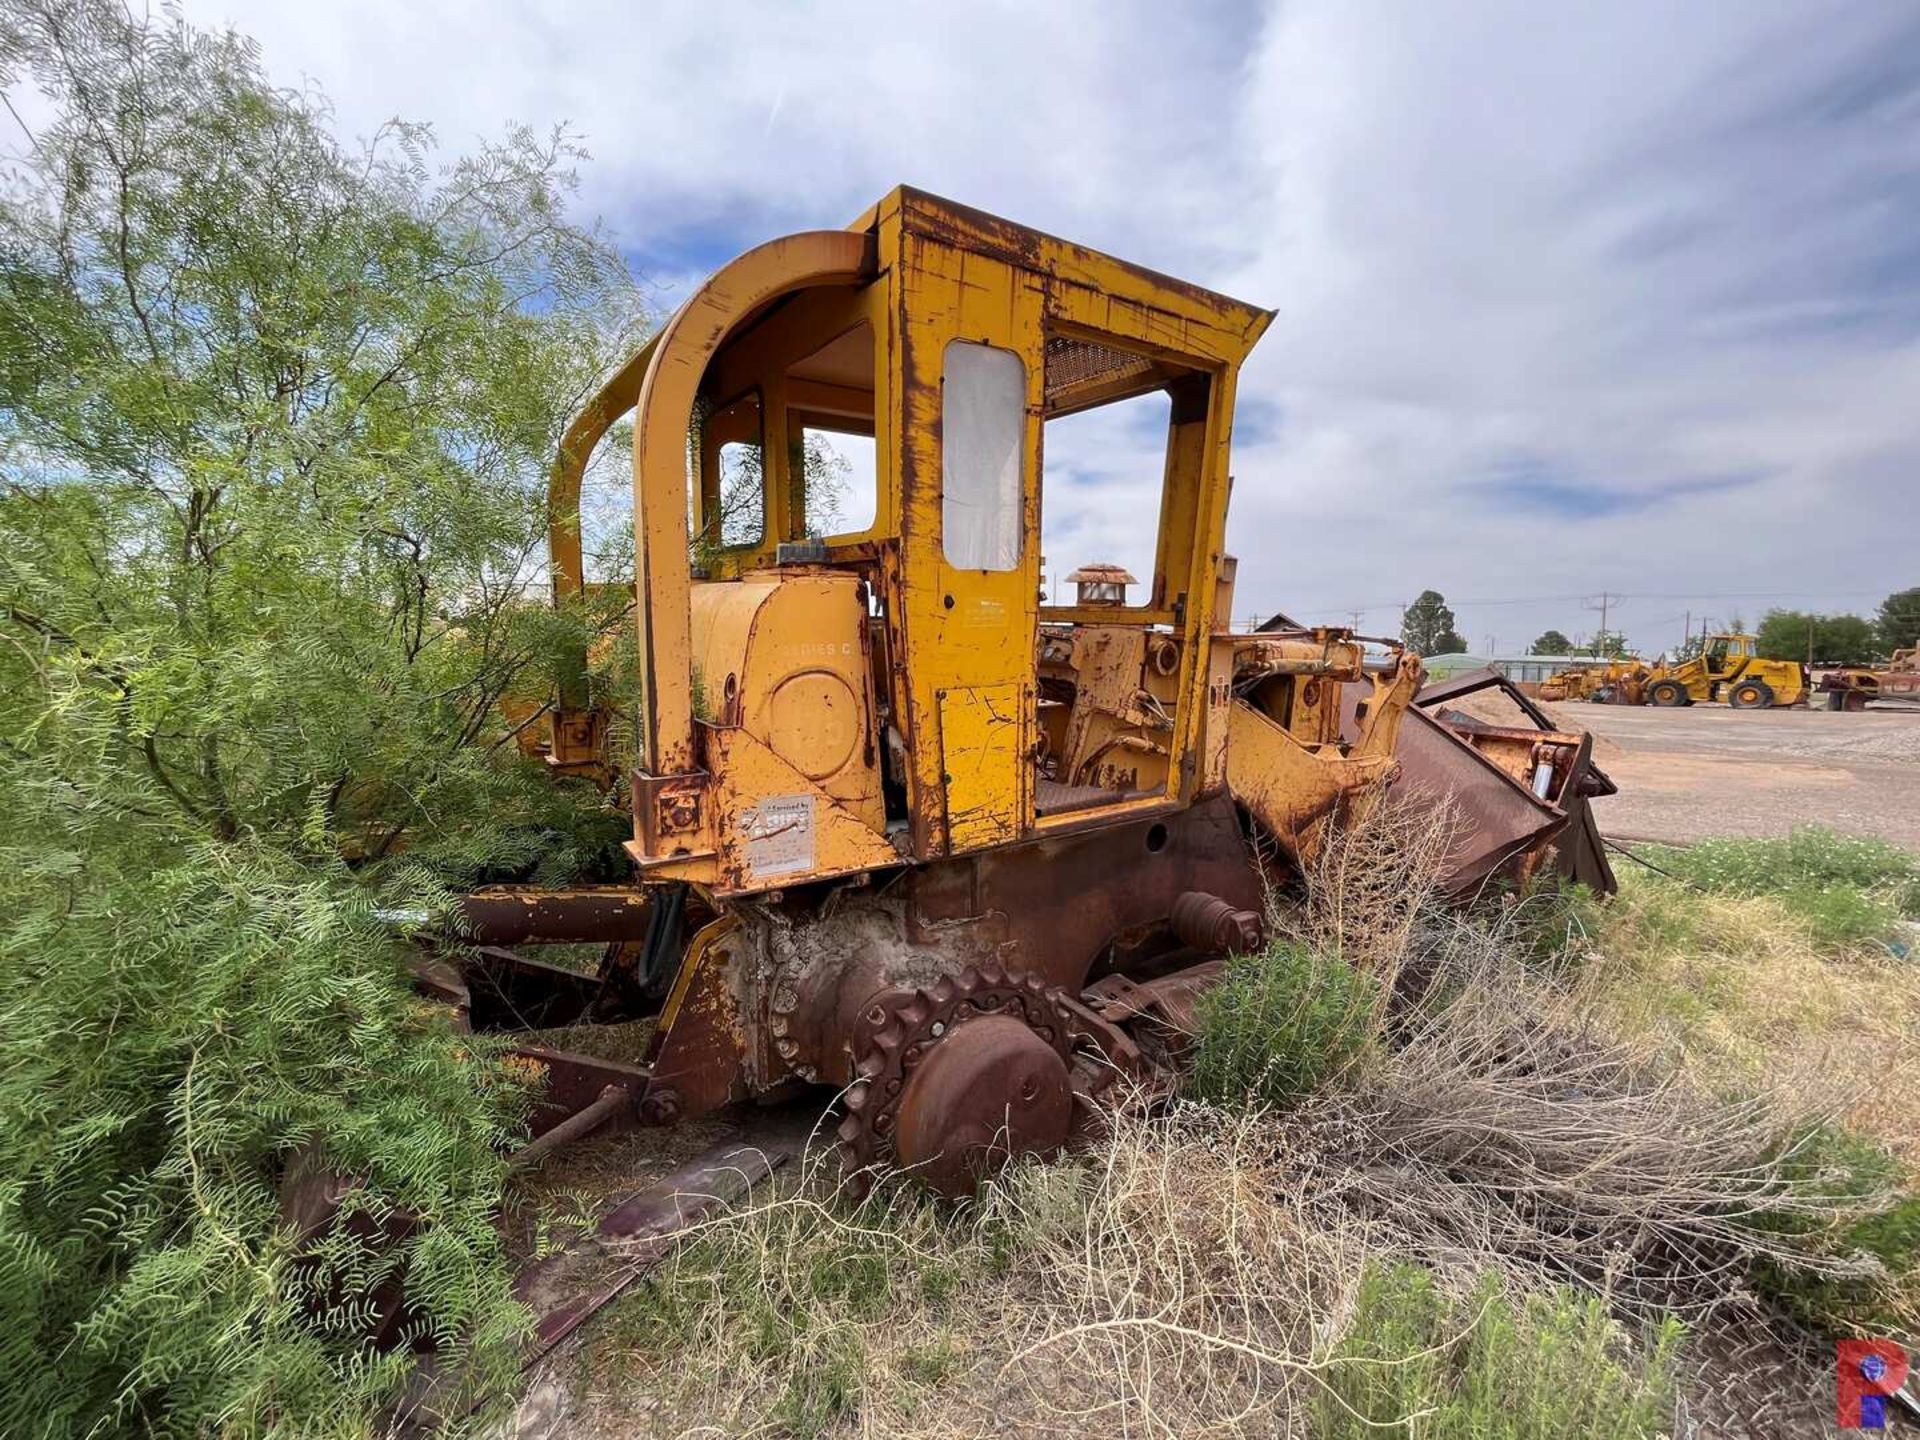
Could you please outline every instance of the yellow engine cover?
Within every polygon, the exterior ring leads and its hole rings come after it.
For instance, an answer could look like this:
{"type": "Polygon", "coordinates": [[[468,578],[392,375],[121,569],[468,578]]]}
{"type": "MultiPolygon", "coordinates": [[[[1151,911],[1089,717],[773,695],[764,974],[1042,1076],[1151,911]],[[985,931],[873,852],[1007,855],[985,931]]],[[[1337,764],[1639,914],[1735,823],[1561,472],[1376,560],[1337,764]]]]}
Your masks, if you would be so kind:
{"type": "Polygon", "coordinates": [[[708,774],[702,806],[713,849],[674,862],[674,873],[727,893],[747,893],[860,869],[897,859],[887,840],[864,591],[857,576],[821,568],[758,571],[740,580],[697,584],[692,591],[691,630],[696,715],[708,774]]]}

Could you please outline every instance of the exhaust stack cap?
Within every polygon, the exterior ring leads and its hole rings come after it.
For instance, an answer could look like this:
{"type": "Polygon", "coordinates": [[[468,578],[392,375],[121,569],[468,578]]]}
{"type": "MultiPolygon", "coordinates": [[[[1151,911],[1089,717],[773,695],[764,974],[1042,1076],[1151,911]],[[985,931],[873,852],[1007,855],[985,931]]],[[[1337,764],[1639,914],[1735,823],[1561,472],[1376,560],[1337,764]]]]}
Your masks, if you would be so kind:
{"type": "Polygon", "coordinates": [[[1104,606],[1121,607],[1126,604],[1125,590],[1127,586],[1139,583],[1134,576],[1118,565],[1098,563],[1081,567],[1066,578],[1077,587],[1077,603],[1082,606],[1104,606]]]}

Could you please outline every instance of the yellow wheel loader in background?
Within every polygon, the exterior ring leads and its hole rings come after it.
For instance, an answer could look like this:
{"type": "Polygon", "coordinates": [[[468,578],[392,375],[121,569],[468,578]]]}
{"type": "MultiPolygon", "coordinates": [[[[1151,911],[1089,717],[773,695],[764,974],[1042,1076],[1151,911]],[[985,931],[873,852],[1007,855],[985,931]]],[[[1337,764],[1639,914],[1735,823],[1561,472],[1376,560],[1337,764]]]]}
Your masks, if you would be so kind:
{"type": "Polygon", "coordinates": [[[1758,658],[1756,637],[1745,634],[1723,634],[1706,637],[1701,653],[1687,660],[1671,664],[1660,662],[1651,669],[1641,687],[1647,703],[1668,708],[1724,700],[1734,709],[1760,709],[1796,706],[1806,703],[1811,685],[1807,667],[1797,662],[1758,658]]]}

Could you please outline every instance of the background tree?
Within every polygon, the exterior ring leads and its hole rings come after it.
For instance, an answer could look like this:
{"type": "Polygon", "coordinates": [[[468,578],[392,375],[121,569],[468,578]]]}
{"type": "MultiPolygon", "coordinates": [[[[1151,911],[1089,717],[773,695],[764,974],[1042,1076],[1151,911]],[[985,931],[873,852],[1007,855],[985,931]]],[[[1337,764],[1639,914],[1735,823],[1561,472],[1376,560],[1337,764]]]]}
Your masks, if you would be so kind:
{"type": "Polygon", "coordinates": [[[1529,649],[1532,655],[1566,655],[1572,653],[1573,643],[1567,636],[1555,629],[1549,629],[1538,637],[1529,649]]]}
{"type": "Polygon", "coordinates": [[[1467,651],[1466,641],[1454,630],[1455,618],[1439,592],[1430,589],[1424,591],[1407,607],[1403,620],[1401,636],[1403,644],[1418,654],[1426,656],[1459,653],[1467,651]]]}
{"type": "Polygon", "coordinates": [[[625,825],[603,796],[548,788],[514,752],[495,716],[502,694],[544,691],[543,656],[610,618],[527,603],[542,588],[543,480],[567,415],[633,341],[642,314],[625,264],[601,236],[564,220],[574,150],[564,135],[522,131],[443,168],[422,129],[394,123],[357,149],[333,138],[322,100],[268,86],[247,43],[96,0],[0,0],[0,87],[38,89],[52,117],[10,137],[0,170],[0,798],[0,1034],[0,1434],[351,1432],[402,1377],[407,1358],[369,1356],[351,1312],[324,1303],[330,1277],[352,1298],[400,1264],[421,1314],[481,1379],[510,1363],[518,1311],[495,1227],[507,1144],[524,1101],[487,1042],[454,1034],[410,997],[403,946],[376,910],[434,904],[448,882],[534,870],[556,879],[591,867],[625,825]],[[414,1236],[388,1255],[338,1235],[314,1275],[290,1266],[274,1189],[291,1156],[308,1151],[363,1181],[355,1202],[419,1216],[414,1236]]]}
{"type": "Polygon", "coordinates": [[[1629,653],[1626,638],[1622,632],[1604,630],[1595,632],[1584,647],[1586,653],[1597,658],[1621,658],[1629,653]]]}
{"type": "Polygon", "coordinates": [[[1895,650],[1920,644],[1920,586],[1896,592],[1886,597],[1878,608],[1875,627],[1880,648],[1888,656],[1895,650]]]}
{"type": "Polygon", "coordinates": [[[1764,614],[1757,632],[1758,652],[1764,658],[1805,662],[1811,653],[1813,663],[1843,665],[1868,663],[1876,657],[1877,644],[1874,626],[1861,616],[1847,614],[1823,615],[1794,610],[1772,609],[1764,614]]]}

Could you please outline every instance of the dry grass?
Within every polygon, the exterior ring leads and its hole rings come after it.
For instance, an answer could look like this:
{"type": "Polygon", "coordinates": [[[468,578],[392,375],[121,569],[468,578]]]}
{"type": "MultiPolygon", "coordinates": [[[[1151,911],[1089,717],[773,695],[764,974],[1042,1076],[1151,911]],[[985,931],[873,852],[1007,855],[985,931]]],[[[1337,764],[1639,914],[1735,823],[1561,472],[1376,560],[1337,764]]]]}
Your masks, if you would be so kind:
{"type": "Polygon", "coordinates": [[[1587,1285],[1632,1308],[1696,1314],[1739,1294],[1746,1271],[1759,1260],[1817,1274],[1854,1275],[1858,1264],[1813,1254],[1805,1243],[1779,1234],[1782,1221],[1812,1233],[1867,1213],[1875,1202],[1825,1192],[1817,1180],[1785,1175],[1807,1128],[1825,1117],[1795,1096],[1762,1092],[1731,1100],[1707,1094],[1684,1075],[1594,1029],[1574,996],[1542,984],[1496,951],[1457,937],[1435,986],[1447,994],[1407,1016],[1397,1041],[1363,1085],[1317,1097],[1292,1121],[1366,1150],[1371,1163],[1327,1170],[1328,1204],[1344,1212],[1377,1217],[1399,1244],[1434,1265],[1501,1264],[1587,1285]]]}
{"type": "MultiPolygon", "coordinates": [[[[1551,1395],[1513,1432],[1553,1437],[1641,1433],[1664,1397],[1667,1332],[1645,1344],[1658,1316],[1686,1313],[1714,1358],[1682,1415],[1717,1405],[1737,1367],[1803,1378],[1792,1349],[1776,1344],[1745,1281],[1756,1265],[1822,1282],[1861,1274],[1860,1261],[1827,1255],[1820,1239],[1886,1204],[1885,1194],[1848,1194],[1795,1151],[1819,1124],[1851,1114],[1846,1095],[1778,1067],[1778,1055],[1831,1060],[1837,1025],[1861,1010],[1860,974],[1805,976],[1808,955],[1758,902],[1704,900],[1681,934],[1630,890],[1581,968],[1543,970],[1517,941],[1515,913],[1462,921],[1429,905],[1433,872],[1453,833],[1445,810],[1388,804],[1329,844],[1316,863],[1304,905],[1281,919],[1287,943],[1335,955],[1379,982],[1365,1055],[1284,1114],[1191,1105],[1118,1115],[1077,1157],[1019,1170],[959,1211],[892,1184],[855,1206],[815,1166],[779,1195],[711,1223],[647,1289],[624,1302],[584,1358],[572,1434],[1279,1436],[1366,1432],[1418,1413],[1425,1436],[1488,1434],[1529,1374],[1551,1395]],[[1383,1274],[1433,1288],[1425,1329],[1393,1330],[1407,1297],[1380,1299],[1383,1274]],[[1509,1352],[1524,1374],[1479,1373],[1509,1352]]],[[[1752,1434],[1791,1433],[1814,1411],[1801,1394],[1740,1400],[1752,1434]]],[[[1902,1038],[1876,1030],[1882,1054],[1902,1038]]]]}
{"type": "Polygon", "coordinates": [[[823,1178],[717,1223],[617,1318],[613,1337],[595,1348],[594,1373],[647,1394],[646,1410],[603,1403],[597,1421],[636,1434],[819,1432],[858,1416],[857,1432],[934,1437],[995,1432],[1158,1435],[1287,1433],[1342,1300],[1361,1275],[1362,1252],[1300,1213],[1266,1123],[1188,1110],[1158,1118],[1122,1117],[1089,1159],[1016,1171],[965,1211],[944,1211],[906,1187],[886,1187],[855,1208],[830,1199],[823,1178]]]}
{"type": "Polygon", "coordinates": [[[1409,957],[1415,928],[1436,906],[1439,874],[1465,823],[1450,800],[1419,793],[1381,789],[1355,806],[1356,822],[1331,831],[1306,870],[1303,896],[1297,907],[1274,907],[1268,918],[1273,930],[1326,953],[1335,954],[1376,976],[1384,994],[1391,994],[1409,957]]]}
{"type": "Polygon", "coordinates": [[[1583,976],[1579,1001],[1609,1029],[1665,1051],[1681,1066],[1725,1085],[1765,1083],[1800,1094],[1851,1127],[1879,1138],[1920,1170],[1920,1113],[1890,1098],[1912,1094],[1920,1077],[1920,968],[1873,948],[1835,956],[1815,944],[1803,919],[1771,896],[1731,897],[1689,892],[1629,870],[1602,927],[1596,955],[1583,976]]]}
{"type": "MultiPolygon", "coordinates": [[[[1331,1422],[1355,1433],[1438,1406],[1455,1365],[1465,1365],[1491,1312],[1512,1313],[1506,1295],[1540,1291],[1507,1269],[1465,1264],[1412,1271],[1390,1225],[1339,1210],[1314,1174],[1330,1160],[1324,1141],[1274,1119],[1185,1106],[1155,1117],[1122,1116],[1090,1156],[1018,1172],[957,1215],[898,1188],[847,1209],[810,1187],[716,1223],[644,1295],[626,1303],[592,1357],[587,1402],[573,1417],[580,1433],[649,1435],[858,1434],[943,1438],[987,1434],[1174,1437],[1310,1435],[1331,1422]],[[1440,1324],[1409,1345],[1390,1330],[1353,1331],[1383,1275],[1421,1274],[1444,1301],[1440,1324]],[[1380,1392],[1407,1394],[1407,1410],[1378,1411],[1380,1392]],[[1367,1416],[1351,1408],[1363,1394],[1377,1397],[1367,1416]]],[[[1600,1344],[1625,1391],[1655,1396],[1663,1382],[1636,1369],[1629,1330],[1586,1316],[1582,1344],[1600,1344]]],[[[1599,1433],[1604,1418],[1573,1401],[1565,1437],[1599,1433]]]]}
{"type": "MultiPolygon", "coordinates": [[[[1149,1436],[1314,1434],[1343,1396],[1398,1390],[1355,1364],[1404,1364],[1420,1372],[1408,1393],[1438,1400],[1476,1348],[1489,1282],[1500,1296],[1597,1295],[1628,1322],[1589,1340],[1614,1392],[1639,1394],[1636,1314],[1740,1306],[1741,1276],[1757,1259],[1834,1274],[1847,1270],[1752,1222],[1761,1209],[1825,1225],[1855,1203],[1784,1179],[1772,1160],[1789,1122],[1764,1104],[1719,1105],[1588,1031],[1568,996],[1517,987],[1514,970],[1461,974],[1466,944],[1454,942],[1445,983],[1450,998],[1363,1071],[1287,1114],[1236,1113],[1187,1104],[1159,1114],[1124,1114],[1078,1158],[1020,1170],[957,1213],[896,1185],[855,1206],[833,1198],[825,1177],[712,1224],[645,1295],[628,1301],[592,1352],[590,1429],[643,1435],[856,1433],[938,1437],[986,1433],[1149,1436]],[[1352,1329],[1371,1275],[1409,1265],[1450,1298],[1447,1334],[1376,1361],[1352,1329]]],[[[1600,1418],[1575,1410],[1547,1436],[1597,1433],[1600,1418]]]]}

